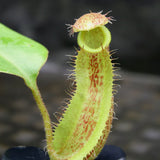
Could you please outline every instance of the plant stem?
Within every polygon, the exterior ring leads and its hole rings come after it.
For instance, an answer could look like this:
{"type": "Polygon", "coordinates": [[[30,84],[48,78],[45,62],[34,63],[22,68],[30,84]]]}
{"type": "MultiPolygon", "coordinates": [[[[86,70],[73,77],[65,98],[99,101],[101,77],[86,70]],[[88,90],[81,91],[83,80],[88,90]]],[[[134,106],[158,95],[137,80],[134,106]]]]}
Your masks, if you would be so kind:
{"type": "Polygon", "coordinates": [[[47,109],[43,101],[39,90],[37,84],[36,84],[34,88],[31,88],[32,93],[35,100],[37,104],[43,119],[45,132],[46,135],[47,149],[49,156],[52,157],[50,156],[52,152],[52,136],[53,138],[52,131],[51,122],[49,114],[47,109]]]}

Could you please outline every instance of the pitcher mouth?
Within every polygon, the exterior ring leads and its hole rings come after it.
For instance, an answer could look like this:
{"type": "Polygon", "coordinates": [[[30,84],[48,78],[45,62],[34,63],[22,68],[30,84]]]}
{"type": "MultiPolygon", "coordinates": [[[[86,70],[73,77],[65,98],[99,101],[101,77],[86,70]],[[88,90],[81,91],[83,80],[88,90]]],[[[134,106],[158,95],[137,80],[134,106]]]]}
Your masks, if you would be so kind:
{"type": "Polygon", "coordinates": [[[108,46],[111,40],[111,35],[109,30],[104,26],[99,26],[101,27],[98,27],[88,31],[81,31],[78,35],[78,42],[79,46],[88,52],[93,53],[97,53],[102,51],[102,49],[103,49],[107,46],[108,46]]]}

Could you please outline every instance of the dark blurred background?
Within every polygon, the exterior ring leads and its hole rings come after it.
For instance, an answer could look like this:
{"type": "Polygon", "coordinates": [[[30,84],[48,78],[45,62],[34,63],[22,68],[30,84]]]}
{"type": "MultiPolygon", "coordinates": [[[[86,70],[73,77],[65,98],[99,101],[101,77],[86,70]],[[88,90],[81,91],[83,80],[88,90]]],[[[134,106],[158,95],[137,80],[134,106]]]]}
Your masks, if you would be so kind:
{"type": "MultiPolygon", "coordinates": [[[[76,40],[76,35],[70,38],[65,24],[73,24],[77,18],[90,11],[95,12],[103,10],[103,14],[111,10],[110,15],[114,16],[117,21],[112,24],[107,25],[112,34],[111,49],[118,49],[117,53],[113,56],[119,58],[116,62],[120,63],[120,68],[121,80],[117,83],[121,84],[121,88],[114,98],[119,107],[115,107],[119,121],[114,120],[113,125],[112,132],[109,137],[108,144],[116,145],[124,149],[128,156],[128,160],[149,160],[153,159],[158,160],[160,156],[158,152],[160,147],[160,120],[159,116],[160,112],[160,61],[159,63],[160,55],[160,0],[75,0],[0,0],[0,22],[17,31],[41,43],[47,47],[50,52],[48,61],[41,71],[39,77],[38,81],[43,98],[47,105],[52,118],[54,120],[52,113],[57,110],[64,98],[68,96],[64,93],[70,83],[65,75],[69,72],[66,68],[71,69],[67,63],[70,58],[65,55],[74,55],[75,51],[74,47],[77,47],[76,40]]],[[[38,146],[42,148],[45,147],[43,123],[35,103],[29,90],[24,85],[23,81],[16,77],[4,74],[0,74],[0,155],[2,155],[7,148],[20,145],[29,145],[38,146]]]]}

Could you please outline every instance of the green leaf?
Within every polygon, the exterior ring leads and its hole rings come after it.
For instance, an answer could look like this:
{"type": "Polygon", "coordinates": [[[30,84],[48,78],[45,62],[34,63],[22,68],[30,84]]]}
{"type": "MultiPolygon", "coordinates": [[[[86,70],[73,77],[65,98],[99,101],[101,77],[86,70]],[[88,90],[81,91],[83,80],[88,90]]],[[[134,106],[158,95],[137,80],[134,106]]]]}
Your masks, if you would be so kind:
{"type": "Polygon", "coordinates": [[[0,72],[6,73],[18,76],[24,79],[25,82],[28,87],[33,89],[35,86],[37,77],[39,73],[39,71],[46,61],[48,56],[48,50],[42,45],[10,29],[4,25],[0,23],[0,72]]]}

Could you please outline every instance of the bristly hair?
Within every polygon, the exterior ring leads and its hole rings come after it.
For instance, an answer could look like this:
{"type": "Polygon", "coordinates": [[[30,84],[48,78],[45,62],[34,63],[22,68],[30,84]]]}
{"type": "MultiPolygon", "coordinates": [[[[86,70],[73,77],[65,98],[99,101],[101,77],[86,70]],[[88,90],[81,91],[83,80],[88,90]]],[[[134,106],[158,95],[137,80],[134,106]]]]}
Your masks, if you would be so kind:
{"type": "Polygon", "coordinates": [[[66,24],[68,32],[70,37],[74,36],[73,27],[74,26],[70,24],[66,24]]]}

